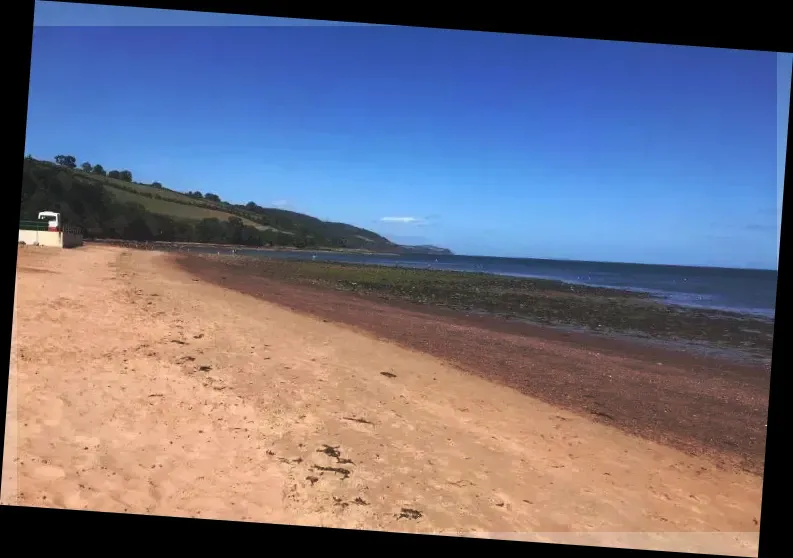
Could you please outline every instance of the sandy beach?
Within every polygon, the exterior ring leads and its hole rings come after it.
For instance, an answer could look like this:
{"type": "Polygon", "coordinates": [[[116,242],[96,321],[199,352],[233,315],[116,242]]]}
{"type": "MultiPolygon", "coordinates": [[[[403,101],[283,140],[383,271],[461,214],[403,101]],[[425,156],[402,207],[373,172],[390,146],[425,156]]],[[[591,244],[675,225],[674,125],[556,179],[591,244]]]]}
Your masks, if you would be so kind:
{"type": "Polygon", "coordinates": [[[747,368],[646,350],[640,354],[620,344],[585,345],[577,337],[497,328],[414,314],[407,308],[392,315],[366,301],[345,305],[310,290],[246,281],[190,266],[172,254],[90,245],[69,251],[24,246],[19,250],[1,502],[24,505],[411,532],[470,535],[751,556],[757,553],[764,439],[762,380],[747,380],[747,368]],[[452,342],[433,344],[433,339],[451,339],[455,330],[461,339],[479,336],[493,348],[489,357],[479,357],[452,342]],[[533,388],[475,371],[509,366],[536,383],[533,388]],[[646,414],[634,413],[628,403],[639,386],[656,385],[646,392],[646,414]],[[683,408],[690,428],[674,431],[666,414],[683,408]],[[561,363],[573,363],[585,391],[573,384],[561,363]],[[720,436],[731,428],[755,438],[750,442],[720,436]],[[413,341],[417,331],[425,331],[425,346],[413,341]],[[707,445],[708,433],[727,443],[707,445]],[[369,325],[350,313],[369,314],[369,325]]]}

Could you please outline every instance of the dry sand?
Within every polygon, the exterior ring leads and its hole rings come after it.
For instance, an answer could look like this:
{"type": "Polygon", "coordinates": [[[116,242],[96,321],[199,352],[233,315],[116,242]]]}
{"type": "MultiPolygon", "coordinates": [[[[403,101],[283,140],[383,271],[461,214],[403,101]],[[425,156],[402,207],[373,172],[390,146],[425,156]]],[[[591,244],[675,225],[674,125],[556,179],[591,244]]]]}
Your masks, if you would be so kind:
{"type": "Polygon", "coordinates": [[[19,251],[1,503],[410,532],[458,534],[756,556],[762,479],[746,472],[722,470],[706,459],[639,438],[466,373],[437,358],[384,342],[342,325],[304,315],[192,277],[166,255],[97,245],[68,251],[25,246],[19,251]]]}
{"type": "Polygon", "coordinates": [[[562,330],[481,314],[470,315],[447,308],[342,291],[337,288],[267,276],[267,267],[279,267],[281,262],[259,258],[175,254],[178,265],[201,280],[250,295],[308,315],[353,327],[364,334],[433,356],[484,379],[507,386],[550,405],[616,427],[629,434],[677,448],[693,455],[709,455],[721,468],[737,467],[762,476],[764,463],[770,370],[759,364],[737,363],[732,359],[718,358],[639,340],[562,330]]]}

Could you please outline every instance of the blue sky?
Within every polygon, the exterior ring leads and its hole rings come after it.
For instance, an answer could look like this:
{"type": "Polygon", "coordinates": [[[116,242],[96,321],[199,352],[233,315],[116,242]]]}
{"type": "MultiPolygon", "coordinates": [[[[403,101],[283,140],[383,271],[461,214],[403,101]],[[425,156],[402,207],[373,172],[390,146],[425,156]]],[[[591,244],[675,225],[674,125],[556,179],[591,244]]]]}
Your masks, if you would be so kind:
{"type": "Polygon", "coordinates": [[[776,268],[791,64],[791,56],[768,53],[393,27],[285,25],[283,21],[224,15],[212,26],[212,14],[183,14],[120,8],[41,4],[36,7],[26,152],[47,160],[62,152],[110,168],[129,168],[137,181],[158,181],[173,189],[211,191],[230,201],[275,205],[368,228],[403,243],[433,243],[463,254],[776,268]]]}

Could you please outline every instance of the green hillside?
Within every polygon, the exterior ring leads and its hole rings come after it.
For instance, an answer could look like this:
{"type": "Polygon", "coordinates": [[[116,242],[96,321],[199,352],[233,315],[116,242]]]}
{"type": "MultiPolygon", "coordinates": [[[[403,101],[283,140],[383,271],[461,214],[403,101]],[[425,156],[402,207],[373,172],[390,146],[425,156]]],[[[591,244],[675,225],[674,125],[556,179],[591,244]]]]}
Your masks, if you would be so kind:
{"type": "Polygon", "coordinates": [[[78,169],[74,156],[58,156],[55,163],[26,157],[24,164],[20,218],[33,220],[40,210],[59,211],[67,222],[83,228],[89,237],[123,239],[127,240],[223,243],[256,246],[278,246],[302,248],[327,248],[398,253],[451,253],[434,247],[406,247],[398,245],[371,231],[342,223],[327,222],[307,215],[279,209],[262,207],[253,202],[242,205],[225,202],[217,194],[194,192],[176,192],[156,183],[150,185],[135,183],[129,171],[105,171],[101,166],[85,163],[78,169]]]}

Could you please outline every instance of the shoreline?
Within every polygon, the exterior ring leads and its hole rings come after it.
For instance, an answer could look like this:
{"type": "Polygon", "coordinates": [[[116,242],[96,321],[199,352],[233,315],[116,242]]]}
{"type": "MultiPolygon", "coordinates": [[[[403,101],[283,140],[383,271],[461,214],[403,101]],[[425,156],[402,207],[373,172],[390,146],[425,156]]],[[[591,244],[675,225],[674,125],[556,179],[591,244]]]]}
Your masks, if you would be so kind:
{"type": "Polygon", "coordinates": [[[726,311],[668,305],[647,293],[621,289],[580,285],[572,286],[562,280],[520,278],[491,274],[374,265],[365,263],[335,262],[272,258],[266,259],[236,254],[189,254],[197,257],[217,259],[234,268],[245,268],[248,273],[264,275],[268,278],[360,294],[388,302],[404,301],[430,307],[442,308],[467,315],[479,315],[601,337],[619,338],[639,343],[659,346],[770,367],[774,321],[768,318],[726,311]]]}
{"type": "Polygon", "coordinates": [[[770,372],[768,367],[642,343],[634,340],[570,331],[488,315],[467,315],[454,309],[334,289],[321,285],[259,275],[242,264],[244,258],[170,254],[171,260],[200,280],[271,302],[288,309],[352,327],[390,342],[440,358],[470,373],[507,386],[561,408],[580,413],[634,435],[694,454],[711,455],[725,467],[736,467],[756,475],[762,475],[765,449],[765,430],[770,372]]]}
{"type": "MultiPolygon", "coordinates": [[[[588,290],[592,292],[598,291],[615,295],[642,298],[678,312],[695,312],[773,325],[776,316],[765,309],[717,307],[672,301],[661,293],[641,288],[591,285],[581,281],[486,272],[473,270],[455,270],[427,269],[409,266],[377,264],[364,262],[330,262],[323,260],[314,263],[368,267],[368,266],[412,270],[434,273],[460,273],[472,276],[481,276],[501,278],[506,280],[523,281],[538,283],[550,283],[568,288],[588,290]]],[[[107,239],[86,241],[102,245],[110,245],[133,249],[152,250],[159,250],[170,253],[192,248],[242,250],[264,254],[289,252],[298,253],[336,254],[346,255],[399,257],[406,256],[432,256],[433,254],[420,253],[414,254],[403,254],[346,249],[300,249],[293,247],[255,247],[242,245],[188,242],[138,241],[127,241],[107,239]]],[[[216,254],[220,256],[251,257],[244,254],[216,254]]],[[[765,359],[767,363],[770,358],[770,353],[765,359]]],[[[311,261],[297,258],[296,261],[311,261]]],[[[728,359],[735,356],[727,354],[728,359]]]]}
{"type": "Polygon", "coordinates": [[[379,255],[397,257],[401,254],[385,252],[377,252],[360,249],[335,249],[327,247],[317,248],[277,247],[249,246],[243,245],[212,243],[160,241],[129,241],[110,239],[91,239],[85,243],[136,249],[157,249],[161,247],[175,249],[186,247],[192,247],[219,248],[252,251],[257,252],[300,252],[323,253],[337,253],[359,255],[379,255]]]}

